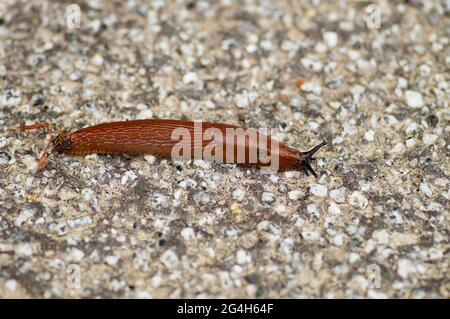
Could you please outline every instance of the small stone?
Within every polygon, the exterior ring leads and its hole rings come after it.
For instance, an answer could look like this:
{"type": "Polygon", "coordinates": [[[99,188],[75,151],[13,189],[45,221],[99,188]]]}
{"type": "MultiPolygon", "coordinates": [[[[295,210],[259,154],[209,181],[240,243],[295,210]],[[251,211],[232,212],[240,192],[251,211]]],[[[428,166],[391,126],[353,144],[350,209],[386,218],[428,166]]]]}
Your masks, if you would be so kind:
{"type": "Polygon", "coordinates": [[[262,197],[261,197],[263,202],[268,203],[273,203],[275,199],[275,195],[273,193],[267,192],[263,192],[262,197]]]}
{"type": "Polygon", "coordinates": [[[350,123],[346,122],[348,123],[344,123],[343,126],[344,131],[346,134],[351,136],[356,134],[357,132],[358,134],[358,130],[357,128],[354,124],[350,123]]]}
{"type": "Polygon", "coordinates": [[[178,264],[179,260],[178,257],[175,252],[171,250],[167,250],[161,255],[160,260],[167,268],[175,268],[178,264]]]}
{"type": "Polygon", "coordinates": [[[74,262],[80,262],[84,257],[84,252],[79,249],[75,248],[72,248],[68,256],[68,260],[74,262]]]}
{"type": "Polygon", "coordinates": [[[406,102],[409,107],[414,108],[421,108],[423,105],[423,101],[422,96],[419,92],[408,90],[405,93],[406,102]]]}
{"type": "Polygon", "coordinates": [[[237,252],[236,256],[236,260],[238,264],[243,265],[251,262],[252,259],[250,253],[242,249],[239,249],[237,252]]]}
{"type": "Polygon", "coordinates": [[[327,196],[328,192],[328,190],[326,186],[325,185],[317,184],[311,184],[309,187],[310,192],[315,196],[319,197],[323,197],[327,196]]]}
{"type": "Polygon", "coordinates": [[[315,95],[319,96],[321,93],[322,92],[321,85],[317,83],[307,82],[305,82],[301,87],[303,91],[312,93],[315,95]]]}
{"type": "Polygon", "coordinates": [[[328,48],[335,48],[338,43],[338,34],[334,32],[324,32],[323,37],[324,41],[328,48]]]}
{"type": "Polygon", "coordinates": [[[394,154],[400,154],[404,152],[405,151],[405,147],[404,147],[403,143],[399,142],[401,143],[398,143],[392,148],[391,153],[394,154]]]}
{"type": "Polygon", "coordinates": [[[373,142],[374,141],[375,133],[373,130],[368,130],[364,135],[365,140],[369,142],[373,142]]]}
{"type": "Polygon", "coordinates": [[[416,268],[412,261],[407,259],[403,259],[405,258],[401,259],[400,259],[397,264],[397,271],[400,276],[405,279],[411,274],[415,273],[416,272],[416,268]]]}
{"type": "Polygon", "coordinates": [[[244,92],[240,94],[236,94],[235,99],[236,106],[239,108],[244,108],[248,107],[249,103],[249,100],[248,95],[246,91],[244,91],[244,92]]]}
{"type": "Polygon", "coordinates": [[[289,192],[288,193],[288,197],[289,199],[294,201],[299,199],[303,194],[303,192],[299,190],[294,190],[289,192]]]}
{"type": "Polygon", "coordinates": [[[426,145],[431,145],[436,142],[436,141],[438,138],[438,136],[433,134],[425,133],[424,132],[422,139],[423,143],[426,145]]]}
{"type": "Polygon", "coordinates": [[[376,231],[372,234],[372,238],[374,238],[379,244],[386,245],[389,243],[389,234],[387,230],[385,229],[381,229],[383,230],[376,231]]]}
{"type": "Polygon", "coordinates": [[[26,221],[32,217],[34,213],[33,210],[29,209],[30,208],[25,208],[19,215],[16,219],[15,224],[15,225],[19,227],[23,225],[26,221]]]}
{"type": "Polygon", "coordinates": [[[307,211],[310,216],[314,218],[319,219],[320,217],[320,213],[316,205],[314,204],[308,204],[307,207],[307,211]]]}
{"type": "Polygon", "coordinates": [[[284,216],[285,215],[287,211],[287,207],[283,204],[282,203],[278,203],[275,207],[275,209],[274,209],[276,213],[282,216],[284,216]]]}
{"type": "Polygon", "coordinates": [[[127,185],[125,184],[130,183],[134,181],[137,177],[135,173],[132,171],[130,170],[126,172],[125,173],[122,177],[121,182],[122,185],[127,185]]]}
{"type": "Polygon", "coordinates": [[[352,264],[360,260],[360,258],[359,254],[353,252],[351,253],[350,254],[348,259],[351,264],[352,264]]]}
{"type": "Polygon", "coordinates": [[[239,202],[244,200],[245,198],[246,193],[245,189],[241,188],[237,188],[239,189],[234,190],[232,194],[234,199],[239,202]]]}
{"type": "Polygon", "coordinates": [[[320,233],[316,231],[305,231],[301,232],[301,235],[304,240],[311,241],[318,241],[316,240],[320,239],[320,233]]]}
{"type": "Polygon", "coordinates": [[[344,242],[344,238],[342,234],[337,234],[337,235],[333,237],[332,241],[333,245],[338,246],[342,246],[344,242]]]}
{"type": "Polygon", "coordinates": [[[183,77],[183,82],[186,86],[187,85],[191,83],[197,82],[198,80],[197,74],[194,72],[188,72],[190,73],[186,73],[183,77]]]}
{"type": "Polygon", "coordinates": [[[192,241],[195,237],[195,233],[194,229],[190,227],[186,227],[181,231],[181,235],[184,240],[187,241],[192,241]]]}
{"type": "Polygon", "coordinates": [[[328,212],[332,214],[337,215],[341,214],[341,210],[338,205],[334,202],[331,202],[328,208],[328,212]]]}
{"type": "Polygon", "coordinates": [[[22,243],[21,245],[20,243],[16,249],[16,254],[22,256],[31,256],[33,253],[33,247],[28,243],[22,243]]]}
{"type": "Polygon", "coordinates": [[[359,209],[365,209],[368,205],[368,200],[361,191],[354,191],[349,197],[348,199],[348,203],[352,206],[359,209]]]}
{"type": "Polygon", "coordinates": [[[9,291],[14,292],[16,291],[17,285],[17,281],[13,279],[10,279],[5,282],[5,286],[9,291]]]}
{"type": "Polygon", "coordinates": [[[345,203],[346,199],[346,195],[347,191],[345,187],[341,187],[341,188],[331,190],[329,196],[337,203],[345,203]]]}
{"type": "Polygon", "coordinates": [[[108,265],[113,266],[115,266],[119,260],[119,257],[112,255],[110,255],[105,257],[105,261],[108,265]]]}
{"type": "Polygon", "coordinates": [[[424,182],[421,182],[419,187],[422,193],[426,195],[427,197],[431,198],[433,194],[433,192],[428,183],[424,182]]]}

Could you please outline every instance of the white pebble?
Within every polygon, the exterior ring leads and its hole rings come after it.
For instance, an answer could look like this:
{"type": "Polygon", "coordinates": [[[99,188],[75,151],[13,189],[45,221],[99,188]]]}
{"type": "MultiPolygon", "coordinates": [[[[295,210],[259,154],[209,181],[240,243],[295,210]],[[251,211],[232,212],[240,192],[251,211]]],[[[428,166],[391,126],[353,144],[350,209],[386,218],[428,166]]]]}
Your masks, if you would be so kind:
{"type": "Polygon", "coordinates": [[[385,245],[389,243],[389,233],[386,229],[382,229],[382,230],[375,231],[372,235],[372,238],[376,240],[379,244],[385,245]]]}
{"type": "Polygon", "coordinates": [[[285,205],[281,203],[280,203],[276,205],[274,210],[275,210],[276,213],[283,216],[287,211],[287,209],[285,205]]]}
{"type": "Polygon", "coordinates": [[[374,141],[375,133],[373,130],[368,130],[364,135],[365,140],[369,142],[370,142],[374,141]]]}
{"type": "Polygon", "coordinates": [[[268,203],[273,203],[275,199],[275,195],[273,193],[269,192],[263,192],[262,197],[262,201],[268,203]]]}
{"type": "Polygon", "coordinates": [[[337,234],[337,235],[333,237],[332,241],[333,245],[338,246],[342,246],[344,242],[344,238],[342,234],[337,234]]]}
{"type": "Polygon", "coordinates": [[[423,101],[422,96],[419,92],[408,90],[405,93],[406,102],[409,107],[414,108],[421,108],[423,105],[423,101]]]}
{"type": "Polygon", "coordinates": [[[239,249],[237,252],[236,256],[236,260],[238,264],[243,265],[251,262],[251,255],[246,251],[242,249],[239,249]]]}
{"type": "Polygon", "coordinates": [[[427,197],[431,198],[433,194],[433,192],[428,183],[424,182],[421,182],[420,184],[420,188],[421,192],[425,194],[427,197]]]}
{"type": "Polygon", "coordinates": [[[186,86],[187,85],[191,83],[197,82],[198,80],[197,74],[194,72],[187,72],[183,77],[183,82],[186,86]]]}
{"type": "Polygon", "coordinates": [[[10,279],[5,282],[5,287],[12,292],[15,292],[17,287],[17,281],[13,279],[10,279]]]}
{"type": "Polygon", "coordinates": [[[124,185],[137,179],[137,178],[136,174],[132,171],[131,170],[126,172],[125,173],[122,177],[121,182],[122,185],[124,185]]]}
{"type": "Polygon", "coordinates": [[[301,87],[303,91],[312,93],[316,95],[320,95],[321,93],[321,85],[317,83],[307,82],[305,82],[301,87]]]}
{"type": "Polygon", "coordinates": [[[330,198],[331,198],[337,203],[345,203],[346,199],[346,195],[347,191],[345,187],[341,187],[341,188],[331,190],[330,193],[330,198]]]}
{"type": "Polygon", "coordinates": [[[416,272],[416,269],[412,261],[411,261],[407,259],[400,259],[398,262],[397,267],[397,271],[400,276],[405,279],[411,274],[416,272]]]}
{"type": "Polygon", "coordinates": [[[74,262],[80,262],[84,257],[84,252],[79,249],[75,248],[72,248],[68,256],[68,260],[74,262]]]}
{"type": "Polygon", "coordinates": [[[28,243],[22,243],[24,244],[20,244],[15,250],[17,255],[26,256],[30,256],[33,254],[33,250],[32,246],[28,243]]]}
{"type": "Polygon", "coordinates": [[[319,184],[313,184],[309,186],[310,192],[315,196],[319,197],[323,197],[327,196],[328,192],[327,187],[323,185],[319,184]]]}
{"type": "Polygon", "coordinates": [[[305,231],[301,232],[301,235],[304,240],[312,241],[316,241],[316,240],[320,239],[320,233],[316,231],[305,231]]]}
{"type": "Polygon", "coordinates": [[[110,255],[105,257],[105,261],[108,265],[113,266],[115,266],[119,260],[119,257],[112,255],[110,255]]]}
{"type": "Polygon", "coordinates": [[[348,203],[352,206],[359,209],[363,209],[367,207],[368,205],[368,200],[361,191],[355,191],[349,196],[348,201],[348,203]]]}
{"type": "Polygon", "coordinates": [[[194,229],[190,227],[186,227],[181,231],[181,235],[185,241],[192,241],[195,237],[195,233],[194,229]]]}
{"type": "Polygon", "coordinates": [[[303,192],[299,190],[294,190],[289,192],[288,193],[288,197],[289,199],[294,201],[299,199],[303,194],[303,192]]]}
{"type": "Polygon", "coordinates": [[[175,252],[171,250],[167,250],[161,255],[160,260],[167,268],[173,268],[177,266],[179,261],[178,257],[175,252]]]}
{"type": "Polygon", "coordinates": [[[341,214],[341,210],[338,205],[334,202],[331,202],[328,208],[328,212],[332,214],[337,215],[341,214]]]}
{"type": "Polygon", "coordinates": [[[244,91],[244,92],[240,94],[236,94],[235,98],[235,102],[238,108],[246,108],[249,104],[249,100],[248,95],[246,91],[244,91]]]}
{"type": "Polygon", "coordinates": [[[310,216],[319,219],[320,217],[320,213],[316,205],[314,204],[308,204],[307,207],[307,211],[310,216]]]}
{"type": "Polygon", "coordinates": [[[243,201],[245,198],[246,193],[245,189],[241,188],[237,188],[239,189],[234,190],[232,194],[234,199],[237,201],[243,201]]]}
{"type": "Polygon", "coordinates": [[[25,208],[19,215],[16,219],[15,224],[15,225],[20,227],[21,226],[30,218],[32,217],[34,213],[33,210],[29,209],[30,208],[25,208]]]}
{"type": "Polygon", "coordinates": [[[422,140],[425,145],[430,145],[434,143],[438,138],[438,136],[433,134],[425,133],[424,132],[422,140]]]}
{"type": "Polygon", "coordinates": [[[323,37],[324,41],[326,44],[328,48],[335,48],[338,43],[338,34],[334,32],[324,32],[323,37]]]}

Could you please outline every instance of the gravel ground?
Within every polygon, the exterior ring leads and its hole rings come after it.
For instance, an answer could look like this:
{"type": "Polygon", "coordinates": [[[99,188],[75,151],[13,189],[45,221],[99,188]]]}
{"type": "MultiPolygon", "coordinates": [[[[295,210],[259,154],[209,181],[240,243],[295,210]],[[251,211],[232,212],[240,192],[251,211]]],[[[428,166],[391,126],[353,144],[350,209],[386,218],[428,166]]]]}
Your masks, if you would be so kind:
{"type": "Polygon", "coordinates": [[[0,1],[0,297],[140,297],[347,298],[449,298],[449,133],[450,1],[374,1],[378,6],[362,1],[274,1],[268,0],[222,1],[78,1],[82,20],[78,29],[69,1],[0,1]],[[38,157],[46,142],[42,131],[14,132],[5,130],[8,125],[49,121],[71,130],[103,122],[138,118],[177,118],[222,122],[256,128],[267,127],[280,129],[276,139],[304,151],[324,140],[328,142],[313,165],[319,174],[319,179],[296,172],[265,174],[257,169],[199,161],[176,162],[151,156],[51,156],[46,172],[35,174],[38,157]]]}

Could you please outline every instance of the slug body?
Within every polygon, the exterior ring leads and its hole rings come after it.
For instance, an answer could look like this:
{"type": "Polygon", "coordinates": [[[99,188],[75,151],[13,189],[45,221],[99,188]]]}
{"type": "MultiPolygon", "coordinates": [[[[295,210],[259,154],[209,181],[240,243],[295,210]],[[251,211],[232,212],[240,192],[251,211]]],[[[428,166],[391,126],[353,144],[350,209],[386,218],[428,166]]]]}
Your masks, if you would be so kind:
{"type": "MultiPolygon", "coordinates": [[[[245,129],[232,125],[216,123],[161,119],[147,119],[118,122],[106,123],[88,127],[72,132],[59,132],[58,136],[50,140],[51,152],[65,153],[71,155],[82,155],[94,153],[103,154],[150,154],[158,156],[170,156],[174,158],[214,160],[221,162],[235,163],[260,167],[269,166],[274,163],[267,159],[277,159],[277,170],[290,170],[303,169],[306,173],[310,172],[315,176],[317,176],[308,163],[313,160],[312,155],[326,143],[322,143],[308,152],[301,152],[284,145],[253,129],[245,129]]],[[[45,159],[43,162],[40,166],[45,166],[45,159]]],[[[24,125],[18,128],[27,129],[24,125]]]]}

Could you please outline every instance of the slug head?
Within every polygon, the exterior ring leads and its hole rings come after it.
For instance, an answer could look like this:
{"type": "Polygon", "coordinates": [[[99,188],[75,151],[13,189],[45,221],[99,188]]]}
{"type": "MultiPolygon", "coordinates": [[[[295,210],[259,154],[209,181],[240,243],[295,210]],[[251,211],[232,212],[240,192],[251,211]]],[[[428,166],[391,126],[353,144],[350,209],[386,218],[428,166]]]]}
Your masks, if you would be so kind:
{"type": "Polygon", "coordinates": [[[310,162],[316,160],[313,156],[316,152],[320,150],[322,147],[326,145],[326,141],[321,143],[310,150],[306,152],[301,152],[300,168],[304,171],[308,177],[311,172],[313,176],[317,178],[318,176],[311,166],[310,167],[310,162]]]}

